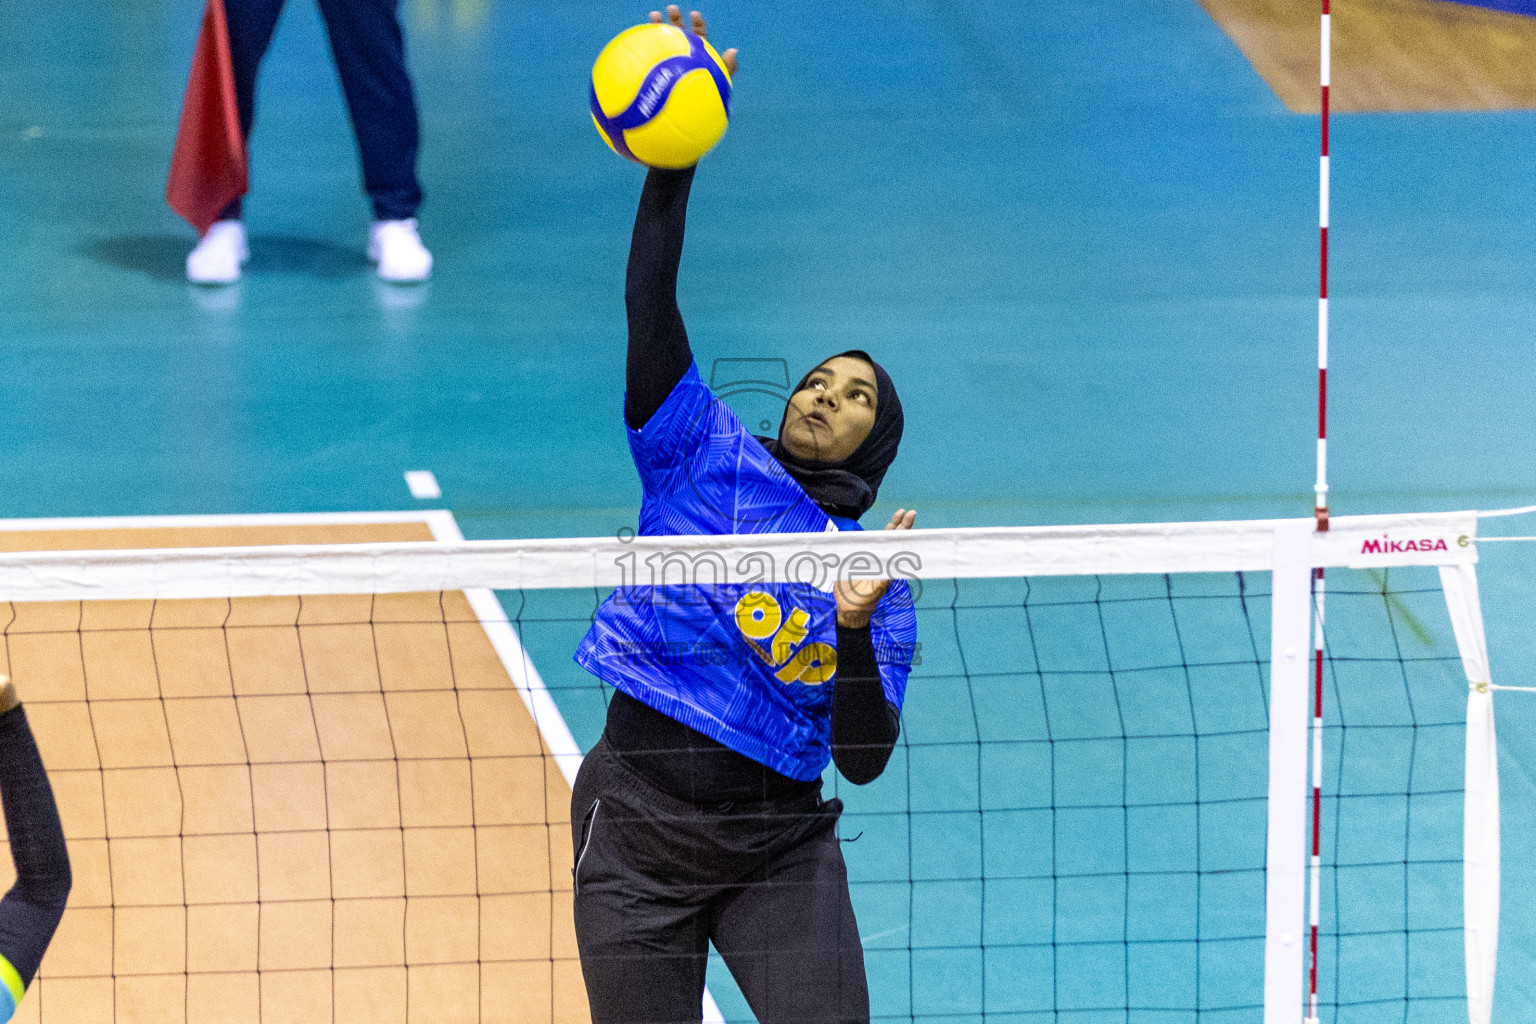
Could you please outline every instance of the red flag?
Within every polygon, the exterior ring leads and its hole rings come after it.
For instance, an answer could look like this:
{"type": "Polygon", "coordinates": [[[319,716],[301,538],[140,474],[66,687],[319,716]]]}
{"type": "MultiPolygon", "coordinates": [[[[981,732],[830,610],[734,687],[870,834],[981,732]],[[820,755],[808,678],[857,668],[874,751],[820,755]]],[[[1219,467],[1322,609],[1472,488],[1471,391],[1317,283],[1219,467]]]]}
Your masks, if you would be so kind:
{"type": "Polygon", "coordinates": [[[238,116],[230,46],[223,0],[207,0],[185,96],[166,191],[167,204],[203,235],[227,205],[248,190],[246,153],[238,116]]]}

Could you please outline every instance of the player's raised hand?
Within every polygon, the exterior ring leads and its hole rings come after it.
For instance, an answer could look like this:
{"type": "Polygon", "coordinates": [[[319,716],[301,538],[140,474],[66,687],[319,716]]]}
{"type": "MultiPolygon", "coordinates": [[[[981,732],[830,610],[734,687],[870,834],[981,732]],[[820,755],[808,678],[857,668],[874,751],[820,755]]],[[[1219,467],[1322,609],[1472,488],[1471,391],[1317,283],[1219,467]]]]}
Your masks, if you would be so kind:
{"type": "MultiPolygon", "coordinates": [[[[862,628],[868,625],[871,616],[879,600],[889,587],[890,580],[863,579],[859,580],[839,580],[834,586],[837,609],[837,625],[847,628],[862,628]]],[[[907,530],[912,528],[917,514],[915,510],[897,509],[884,529],[889,530],[907,530]]]]}
{"type": "MultiPolygon", "coordinates": [[[[685,25],[681,9],[677,4],[667,6],[665,20],[677,28],[692,32],[701,37],[707,38],[707,26],[701,13],[697,10],[689,12],[689,23],[685,25]]],[[[727,70],[733,77],[737,71],[737,49],[731,48],[721,53],[721,59],[727,70]]],[[[658,11],[651,11],[649,15],[650,22],[663,23],[663,14],[658,11]]]]}

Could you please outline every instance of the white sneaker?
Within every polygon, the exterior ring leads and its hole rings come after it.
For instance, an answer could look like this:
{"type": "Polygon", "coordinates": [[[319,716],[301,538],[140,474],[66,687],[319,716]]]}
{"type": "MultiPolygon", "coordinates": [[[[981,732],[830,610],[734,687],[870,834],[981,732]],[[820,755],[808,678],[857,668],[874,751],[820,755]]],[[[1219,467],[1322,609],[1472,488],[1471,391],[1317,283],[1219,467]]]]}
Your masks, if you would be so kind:
{"type": "Polygon", "coordinates": [[[378,276],[383,280],[399,283],[411,283],[425,281],[430,275],[433,261],[430,253],[424,246],[417,231],[417,219],[412,218],[403,220],[375,221],[370,228],[368,255],[376,263],[378,276]]]}
{"type": "Polygon", "coordinates": [[[241,275],[241,265],[249,259],[246,230],[240,220],[222,220],[214,223],[187,258],[186,273],[188,281],[198,284],[228,284],[237,281],[241,275]]]}

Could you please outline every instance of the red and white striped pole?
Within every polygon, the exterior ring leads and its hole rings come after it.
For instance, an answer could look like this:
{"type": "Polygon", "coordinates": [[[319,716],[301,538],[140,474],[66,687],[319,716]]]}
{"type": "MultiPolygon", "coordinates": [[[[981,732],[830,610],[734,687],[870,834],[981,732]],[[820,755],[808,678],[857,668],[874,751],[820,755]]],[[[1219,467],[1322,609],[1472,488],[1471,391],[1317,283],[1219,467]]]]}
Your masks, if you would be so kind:
{"type": "Polygon", "coordinates": [[[1328,238],[1329,216],[1329,98],[1331,34],[1330,25],[1329,0],[1322,0],[1320,62],[1320,129],[1321,145],[1319,191],[1320,205],[1320,288],[1318,330],[1318,422],[1316,494],[1315,511],[1319,532],[1328,530],[1326,435],[1328,324],[1328,238]]]}
{"type": "MultiPolygon", "coordinates": [[[[1329,100],[1331,33],[1329,0],[1321,0],[1320,43],[1320,143],[1319,211],[1320,221],[1320,285],[1318,315],[1318,425],[1315,515],[1319,532],[1328,531],[1326,437],[1328,321],[1329,131],[1329,100]]],[[[1310,869],[1310,959],[1307,1024],[1318,1024],[1318,947],[1320,916],[1321,804],[1323,737],[1324,569],[1314,569],[1314,710],[1312,734],[1312,827],[1310,869]]]]}

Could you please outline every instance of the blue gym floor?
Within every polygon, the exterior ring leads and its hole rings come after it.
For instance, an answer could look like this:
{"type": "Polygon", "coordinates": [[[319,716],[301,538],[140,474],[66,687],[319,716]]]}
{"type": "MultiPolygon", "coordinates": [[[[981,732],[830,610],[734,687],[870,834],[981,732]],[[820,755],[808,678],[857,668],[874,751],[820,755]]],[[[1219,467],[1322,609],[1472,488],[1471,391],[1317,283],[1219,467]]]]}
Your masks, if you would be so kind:
{"type": "MultiPolygon", "coordinates": [[[[928,527],[1305,515],[1310,507],[1315,425],[1317,118],[1290,114],[1194,0],[848,1],[795,9],[723,0],[706,11],[716,45],[742,48],[731,129],[696,183],[680,295],[701,367],[718,358],[784,360],[791,380],[831,351],[866,347],[889,367],[904,396],[908,435],[870,521],[906,505],[928,527]]],[[[362,253],[368,220],[349,127],[314,4],[291,2],[262,73],[247,214],[254,254],[244,282],[223,292],[192,289],[181,277],[194,234],[163,205],[163,185],[200,7],[196,1],[0,3],[0,499],[4,517],[410,508],[403,470],[432,469],[467,536],[607,535],[635,521],[638,489],[622,431],[623,267],[641,173],[603,147],[585,114],[585,74],[602,43],[645,12],[621,3],[406,0],[406,34],[424,119],[422,235],[437,257],[435,280],[415,291],[379,285],[362,253]]],[[[1333,126],[1331,500],[1337,513],[1507,507],[1535,502],[1536,113],[1339,116],[1333,126]]],[[[1496,1022],[1536,1014],[1536,704],[1512,693],[1499,699],[1504,799],[1504,907],[1496,1022]]],[[[1486,544],[1480,574],[1496,681],[1536,683],[1530,628],[1536,551],[1486,544]]],[[[596,739],[597,718],[572,706],[572,726],[584,746],[596,739]]],[[[1454,1020],[1461,1011],[1439,1004],[1420,1019],[1454,1020]]],[[[1485,532],[1536,533],[1512,519],[1485,532]]],[[[745,1012],[719,983],[728,1017],[745,1012]]]]}

